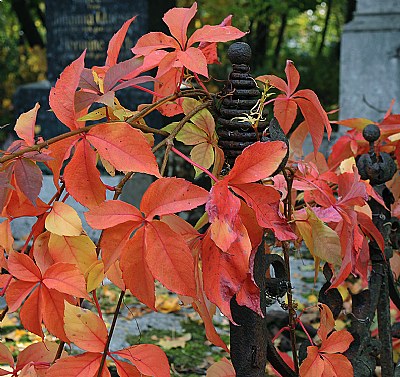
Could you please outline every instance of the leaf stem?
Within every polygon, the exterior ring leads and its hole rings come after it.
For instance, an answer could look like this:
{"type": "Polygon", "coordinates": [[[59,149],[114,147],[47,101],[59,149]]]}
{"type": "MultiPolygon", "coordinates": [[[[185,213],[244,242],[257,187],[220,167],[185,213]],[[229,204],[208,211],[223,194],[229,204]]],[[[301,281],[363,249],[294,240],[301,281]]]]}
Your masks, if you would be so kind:
{"type": "Polygon", "coordinates": [[[206,174],[213,180],[216,182],[218,182],[218,180],[213,174],[203,167],[192,160],[174,147],[171,147],[171,150],[178,155],[188,162],[202,171],[206,174]]]}
{"type": "Polygon", "coordinates": [[[100,307],[96,292],[96,290],[93,290],[92,293],[93,299],[98,313],[100,318],[103,320],[102,312],[100,307]]]}
{"type": "Polygon", "coordinates": [[[114,315],[110,329],[104,349],[101,361],[97,375],[97,377],[102,377],[102,373],[106,359],[109,349],[109,347],[111,340],[115,327],[120,309],[122,304],[125,293],[125,291],[121,291],[120,295],[114,315]]]}

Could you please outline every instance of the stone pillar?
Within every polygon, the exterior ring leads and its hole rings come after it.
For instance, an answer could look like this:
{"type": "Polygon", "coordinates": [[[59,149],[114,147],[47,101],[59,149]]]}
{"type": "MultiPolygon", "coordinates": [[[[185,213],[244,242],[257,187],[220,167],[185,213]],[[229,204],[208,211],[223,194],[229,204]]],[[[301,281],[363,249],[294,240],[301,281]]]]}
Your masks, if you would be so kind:
{"type": "Polygon", "coordinates": [[[382,119],[393,97],[397,100],[393,110],[400,113],[400,0],[358,0],[354,19],[344,27],[341,44],[340,79],[340,119],[356,117],[363,117],[376,121],[382,119]]]}

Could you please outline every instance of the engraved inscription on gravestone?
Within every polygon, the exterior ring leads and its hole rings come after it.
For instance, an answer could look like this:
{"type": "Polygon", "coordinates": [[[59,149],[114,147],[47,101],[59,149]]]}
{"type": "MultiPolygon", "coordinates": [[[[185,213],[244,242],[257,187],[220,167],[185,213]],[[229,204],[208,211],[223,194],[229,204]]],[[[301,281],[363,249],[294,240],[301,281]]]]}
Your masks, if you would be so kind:
{"type": "Polygon", "coordinates": [[[48,77],[50,82],[54,82],[66,65],[78,57],[85,48],[87,49],[85,61],[85,66],[90,67],[94,65],[104,65],[108,42],[114,34],[128,18],[138,14],[138,18],[130,25],[124,44],[121,49],[120,59],[124,60],[132,56],[130,49],[141,35],[147,32],[147,0],[70,0],[66,1],[54,0],[46,0],[46,9],[47,41],[48,77]]]}
{"type": "MultiPolygon", "coordinates": [[[[129,29],[124,43],[121,49],[119,60],[124,60],[133,56],[130,50],[134,45],[139,37],[148,31],[148,0],[46,0],[47,55],[48,65],[47,80],[41,82],[24,85],[18,88],[13,99],[16,117],[32,108],[38,101],[42,107],[38,115],[37,124],[41,127],[40,134],[45,140],[67,131],[66,127],[60,123],[49,109],[48,98],[51,86],[55,83],[63,69],[79,56],[85,48],[86,50],[85,67],[96,65],[102,66],[105,64],[108,42],[126,20],[136,15],[138,16],[129,29]]],[[[141,91],[128,89],[121,92],[118,97],[122,104],[133,109],[137,104],[151,101],[151,96],[141,91]]]]}

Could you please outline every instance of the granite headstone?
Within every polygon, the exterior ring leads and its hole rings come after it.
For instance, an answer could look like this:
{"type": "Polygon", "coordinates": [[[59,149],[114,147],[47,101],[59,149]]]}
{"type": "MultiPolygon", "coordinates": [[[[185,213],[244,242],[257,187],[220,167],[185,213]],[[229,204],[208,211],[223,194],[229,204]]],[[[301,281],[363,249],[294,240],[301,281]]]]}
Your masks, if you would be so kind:
{"type": "MultiPolygon", "coordinates": [[[[53,137],[68,130],[64,125],[60,123],[49,109],[48,98],[51,87],[55,82],[64,68],[79,56],[83,50],[87,48],[85,66],[90,67],[94,65],[102,66],[105,62],[108,42],[125,21],[134,15],[138,16],[129,29],[120,53],[120,60],[132,57],[131,49],[139,37],[148,31],[148,0],[46,0],[47,54],[48,65],[47,80],[21,86],[17,90],[13,99],[16,117],[34,107],[35,103],[39,102],[41,106],[38,116],[37,123],[40,128],[39,135],[46,139],[53,137]]],[[[151,102],[151,97],[147,93],[136,90],[124,90],[118,97],[123,105],[133,109],[137,104],[151,102]]]]}
{"type": "Polygon", "coordinates": [[[340,118],[364,117],[375,121],[381,119],[388,108],[393,97],[397,100],[393,112],[400,112],[400,0],[358,0],[354,19],[344,27],[341,43],[340,82],[340,118]]]}

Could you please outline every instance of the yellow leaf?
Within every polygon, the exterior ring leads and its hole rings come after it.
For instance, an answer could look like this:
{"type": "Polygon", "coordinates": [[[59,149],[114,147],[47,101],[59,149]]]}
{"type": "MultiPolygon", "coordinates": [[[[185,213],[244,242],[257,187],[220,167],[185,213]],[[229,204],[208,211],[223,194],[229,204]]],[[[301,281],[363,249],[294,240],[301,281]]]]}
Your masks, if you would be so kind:
{"type": "Polygon", "coordinates": [[[102,352],[107,341],[108,332],[104,323],[98,316],[89,310],[72,305],[65,301],[64,319],[65,321],[64,329],[67,336],[77,346],[89,352],[102,352]]]}
{"type": "Polygon", "coordinates": [[[179,311],[181,309],[180,302],[180,301],[178,297],[170,296],[168,294],[164,294],[156,297],[156,303],[155,305],[158,312],[167,313],[179,311]]]}
{"type": "Polygon", "coordinates": [[[314,257],[317,257],[323,260],[336,265],[340,265],[342,261],[341,256],[341,248],[340,241],[339,237],[336,232],[323,223],[314,213],[311,209],[307,208],[306,210],[309,217],[308,221],[311,227],[312,249],[310,251],[314,257]]]}
{"type": "Polygon", "coordinates": [[[55,202],[52,209],[46,218],[45,222],[45,226],[47,230],[58,235],[63,236],[79,236],[83,230],[81,221],[77,213],[73,208],[66,204],[62,202],[55,202]]]}
{"type": "Polygon", "coordinates": [[[96,260],[89,268],[86,272],[85,275],[85,279],[87,283],[87,291],[90,292],[99,287],[104,278],[104,265],[102,261],[100,260],[96,260]]]}
{"type": "Polygon", "coordinates": [[[100,119],[106,118],[107,112],[106,107],[101,107],[103,108],[97,109],[79,118],[78,121],[101,120],[100,119]]]}
{"type": "Polygon", "coordinates": [[[191,340],[191,335],[192,334],[189,333],[177,338],[164,337],[164,338],[159,340],[158,345],[160,345],[165,350],[167,350],[175,348],[184,348],[186,344],[187,341],[191,340]]]}

